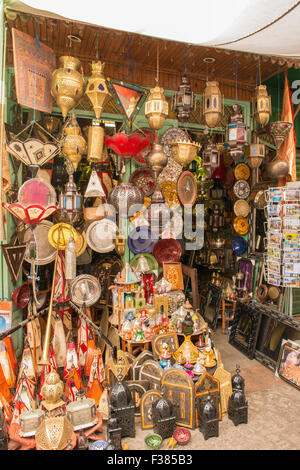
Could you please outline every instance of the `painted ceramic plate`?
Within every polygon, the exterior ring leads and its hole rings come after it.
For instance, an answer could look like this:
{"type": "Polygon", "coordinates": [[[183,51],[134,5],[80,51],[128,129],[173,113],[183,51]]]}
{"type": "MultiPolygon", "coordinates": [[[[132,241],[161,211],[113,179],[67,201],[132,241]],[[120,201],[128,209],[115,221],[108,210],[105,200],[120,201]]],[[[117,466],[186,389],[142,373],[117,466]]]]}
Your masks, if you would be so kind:
{"type": "Polygon", "coordinates": [[[245,199],[239,199],[234,203],[234,207],[233,207],[235,215],[237,216],[241,216],[246,217],[249,215],[250,211],[250,207],[248,203],[245,199]]]}
{"type": "Polygon", "coordinates": [[[109,252],[113,250],[115,246],[114,242],[118,228],[116,224],[112,221],[108,219],[101,219],[103,220],[96,221],[90,224],[86,232],[87,243],[90,247],[93,250],[100,253],[104,253],[109,252]]]}
{"type": "Polygon", "coordinates": [[[151,253],[156,242],[157,242],[157,237],[156,239],[151,231],[150,227],[146,226],[138,226],[129,234],[128,239],[128,246],[131,251],[136,255],[142,253],[151,253]]]}
{"type": "Polygon", "coordinates": [[[234,184],[233,189],[235,196],[239,199],[245,199],[249,197],[250,193],[250,187],[247,181],[242,179],[240,180],[239,180],[234,184]]]}
{"type": "Polygon", "coordinates": [[[235,177],[238,180],[248,180],[250,176],[250,169],[247,164],[243,163],[241,163],[236,166],[234,171],[235,177]]]}
{"type": "Polygon", "coordinates": [[[195,178],[193,174],[189,171],[184,171],[180,176],[177,182],[177,190],[179,199],[182,204],[186,207],[192,207],[196,201],[197,195],[197,183],[195,178]]]}
{"type": "Polygon", "coordinates": [[[236,232],[240,235],[244,235],[248,233],[249,228],[249,224],[246,218],[241,216],[239,216],[235,218],[233,222],[233,226],[236,232]]]}
{"type": "Polygon", "coordinates": [[[239,236],[237,236],[232,239],[232,248],[234,252],[238,255],[241,255],[246,251],[247,247],[247,243],[245,239],[239,236]]]}
{"type": "Polygon", "coordinates": [[[64,250],[69,241],[71,235],[76,245],[78,236],[79,234],[74,227],[71,227],[71,225],[66,223],[59,223],[54,225],[49,229],[48,234],[48,241],[55,249],[64,250]]]}
{"type": "Polygon", "coordinates": [[[181,245],[178,240],[174,239],[160,239],[155,245],[152,253],[155,257],[161,267],[164,262],[179,262],[182,255],[182,249],[181,245]]]}
{"type": "Polygon", "coordinates": [[[149,196],[154,193],[155,185],[155,179],[153,171],[149,168],[141,168],[133,172],[131,176],[129,181],[140,188],[145,196],[149,196]]]}

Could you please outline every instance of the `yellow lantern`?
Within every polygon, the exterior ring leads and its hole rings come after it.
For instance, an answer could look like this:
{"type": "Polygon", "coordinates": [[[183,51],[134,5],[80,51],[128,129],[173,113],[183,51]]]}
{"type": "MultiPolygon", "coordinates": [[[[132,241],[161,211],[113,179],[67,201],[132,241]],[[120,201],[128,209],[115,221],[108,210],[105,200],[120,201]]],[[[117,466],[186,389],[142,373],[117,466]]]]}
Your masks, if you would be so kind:
{"type": "Polygon", "coordinates": [[[105,64],[99,61],[97,62],[92,62],[92,75],[89,77],[85,93],[90,100],[93,106],[96,118],[99,120],[104,107],[111,97],[107,87],[106,81],[103,73],[103,69],[105,64]]]}
{"type": "Polygon", "coordinates": [[[62,144],[62,148],[63,154],[72,162],[75,172],[81,159],[86,149],[86,143],[84,138],[80,134],[80,128],[77,121],[75,113],[73,113],[69,122],[66,126],[64,130],[66,134],[62,144]]]}
{"type": "Polygon", "coordinates": [[[148,120],[150,128],[154,130],[158,130],[162,128],[169,111],[168,103],[164,95],[164,89],[158,86],[154,88],[150,89],[150,95],[148,99],[145,104],[145,115],[148,120]]]}
{"type": "Polygon", "coordinates": [[[266,126],[269,121],[270,116],[271,112],[271,96],[268,96],[267,89],[266,85],[258,85],[256,88],[255,100],[254,98],[253,104],[254,116],[256,120],[262,127],[266,126]]]}
{"type": "Polygon", "coordinates": [[[222,117],[222,96],[220,91],[218,81],[206,81],[206,87],[203,94],[203,111],[206,124],[209,128],[214,128],[222,117]]]}
{"type": "Polygon", "coordinates": [[[88,135],[88,148],[87,159],[92,162],[99,163],[104,163],[107,159],[107,155],[103,154],[104,138],[105,134],[104,129],[100,124],[100,121],[96,120],[93,120],[92,124],[89,128],[88,135]]]}

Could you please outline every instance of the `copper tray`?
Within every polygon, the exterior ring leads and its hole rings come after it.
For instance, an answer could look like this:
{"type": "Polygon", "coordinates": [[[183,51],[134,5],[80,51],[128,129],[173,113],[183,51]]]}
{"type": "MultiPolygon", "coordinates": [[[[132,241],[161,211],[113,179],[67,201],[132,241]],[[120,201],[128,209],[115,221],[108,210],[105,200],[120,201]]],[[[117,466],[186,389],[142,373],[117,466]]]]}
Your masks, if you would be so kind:
{"type": "Polygon", "coordinates": [[[195,178],[193,174],[189,171],[184,171],[180,176],[177,183],[177,190],[179,199],[182,204],[186,207],[192,207],[197,199],[197,183],[195,178]]]}

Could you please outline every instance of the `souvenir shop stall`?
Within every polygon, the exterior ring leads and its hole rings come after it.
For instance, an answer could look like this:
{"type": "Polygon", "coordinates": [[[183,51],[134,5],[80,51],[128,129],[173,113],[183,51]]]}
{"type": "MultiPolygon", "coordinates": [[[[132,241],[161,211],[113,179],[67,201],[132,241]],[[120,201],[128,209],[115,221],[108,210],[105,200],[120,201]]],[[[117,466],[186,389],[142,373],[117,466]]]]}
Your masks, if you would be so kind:
{"type": "Polygon", "coordinates": [[[1,213],[0,448],[7,449],[66,450],[123,450],[136,448],[126,441],[144,430],[147,449],[159,449],[164,442],[169,450],[195,439],[190,432],[198,428],[197,440],[219,436],[219,424],[226,415],[234,427],[248,422],[248,404],[242,372],[237,364],[235,375],[225,369],[213,332],[219,327],[232,345],[251,358],[255,358],[300,388],[298,371],[279,366],[288,349],[299,348],[300,323],[293,309],[293,294],[300,286],[300,185],[285,156],[294,136],[292,114],[286,114],[289,84],[275,107],[263,79],[278,74],[278,64],[286,70],[300,67],[300,61],[185,45],[98,27],[56,17],[35,15],[7,7],[2,24],[3,44],[1,56],[1,148],[0,183],[1,213]]]}

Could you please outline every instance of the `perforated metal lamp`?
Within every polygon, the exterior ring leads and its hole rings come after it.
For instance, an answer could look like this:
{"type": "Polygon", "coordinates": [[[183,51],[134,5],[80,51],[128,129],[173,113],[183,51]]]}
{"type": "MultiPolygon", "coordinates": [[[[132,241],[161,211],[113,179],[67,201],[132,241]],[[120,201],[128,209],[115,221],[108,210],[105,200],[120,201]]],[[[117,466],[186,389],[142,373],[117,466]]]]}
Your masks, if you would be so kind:
{"type": "Polygon", "coordinates": [[[177,92],[175,92],[173,100],[173,109],[175,110],[178,121],[183,122],[189,121],[188,120],[191,112],[194,106],[194,95],[191,88],[188,77],[185,74],[182,78],[182,81],[177,92]]]}
{"type": "Polygon", "coordinates": [[[242,109],[239,104],[234,104],[232,107],[234,112],[230,119],[230,122],[227,127],[228,139],[227,145],[229,146],[229,152],[234,161],[238,162],[244,153],[244,146],[247,142],[247,134],[248,126],[244,123],[243,118],[242,109]]]}

